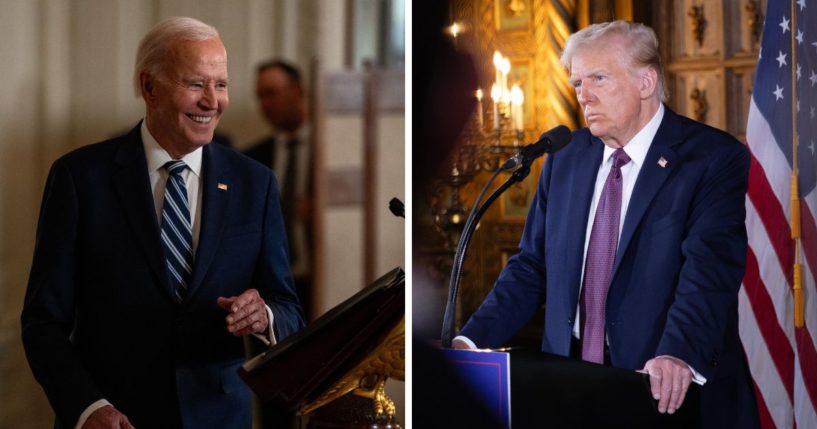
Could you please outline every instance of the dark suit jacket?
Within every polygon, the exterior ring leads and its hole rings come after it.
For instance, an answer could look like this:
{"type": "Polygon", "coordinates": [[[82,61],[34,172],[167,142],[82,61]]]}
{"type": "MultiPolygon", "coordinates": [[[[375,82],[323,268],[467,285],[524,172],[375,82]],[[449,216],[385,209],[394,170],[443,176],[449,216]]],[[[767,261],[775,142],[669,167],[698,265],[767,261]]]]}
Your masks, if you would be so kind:
{"type": "Polygon", "coordinates": [[[268,167],[272,168],[271,162],[272,163],[275,140],[273,137],[266,137],[253,144],[251,147],[244,151],[244,154],[268,167]]]}
{"type": "MultiPolygon", "coordinates": [[[[250,148],[246,149],[243,153],[249,157],[270,168],[274,167],[271,165],[276,144],[285,144],[282,142],[276,142],[274,137],[265,137],[253,144],[250,148]]],[[[312,173],[314,170],[314,151],[308,147],[307,154],[308,159],[306,164],[309,172],[306,177],[306,193],[305,198],[309,200],[314,199],[314,182],[312,173]]],[[[309,217],[300,219],[304,226],[308,246],[312,244],[314,240],[313,218],[309,217]]],[[[282,201],[282,204],[297,204],[299,201],[282,201]]],[[[299,145],[309,145],[308,141],[300,141],[299,145]]],[[[312,261],[309,261],[309,265],[312,266],[312,261]]],[[[293,264],[295,262],[293,257],[293,264]]],[[[273,173],[278,174],[278,172],[273,173]]]]}
{"type": "MultiPolygon", "coordinates": [[[[737,298],[744,270],[747,247],[744,204],[750,158],[746,148],[728,134],[680,116],[667,109],[637,179],[624,222],[606,304],[606,325],[612,366],[639,370],[650,358],[669,354],[685,361],[708,379],[701,391],[702,416],[705,427],[757,428],[757,414],[751,379],[738,333],[737,298]],[[658,164],[662,157],[666,161],[665,168],[658,164]]],[[[487,299],[460,332],[481,346],[499,347],[545,303],[543,351],[568,356],[579,295],[587,220],[595,181],[602,158],[603,143],[584,129],[574,132],[572,142],[563,150],[547,157],[520,244],[520,253],[511,258],[487,299]]]]}
{"type": "Polygon", "coordinates": [[[56,161],[51,169],[42,202],[34,258],[22,316],[23,340],[29,363],[57,415],[58,426],[74,427],[81,412],[94,401],[105,397],[138,427],[250,428],[250,394],[235,372],[243,357],[243,340],[226,332],[225,312],[215,304],[218,296],[234,296],[256,287],[274,314],[274,329],[279,341],[303,326],[301,311],[292,286],[276,181],[269,170],[226,147],[210,144],[203,148],[202,223],[189,293],[182,305],[174,304],[160,238],[139,126],[123,136],[75,150],[56,161]]]}

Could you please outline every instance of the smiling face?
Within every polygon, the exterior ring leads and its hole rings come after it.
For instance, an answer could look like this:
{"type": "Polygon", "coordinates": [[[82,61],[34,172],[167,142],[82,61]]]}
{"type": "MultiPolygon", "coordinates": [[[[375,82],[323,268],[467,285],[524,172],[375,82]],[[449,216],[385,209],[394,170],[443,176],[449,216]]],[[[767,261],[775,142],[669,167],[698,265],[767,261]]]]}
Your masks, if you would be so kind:
{"type": "Polygon", "coordinates": [[[652,118],[660,104],[656,91],[657,73],[652,69],[647,67],[635,69],[626,50],[626,41],[620,37],[612,37],[591,46],[586,46],[576,52],[571,61],[570,74],[570,81],[574,88],[588,126],[592,134],[598,137],[607,145],[615,148],[622,147],[652,118]]]}
{"type": "Polygon", "coordinates": [[[211,142],[218,123],[229,102],[227,86],[227,62],[226,51],[220,39],[210,39],[202,41],[179,41],[174,44],[161,76],[152,76],[146,72],[140,76],[142,95],[146,102],[147,113],[146,117],[148,130],[161,146],[174,158],[179,158],[211,142]]]}

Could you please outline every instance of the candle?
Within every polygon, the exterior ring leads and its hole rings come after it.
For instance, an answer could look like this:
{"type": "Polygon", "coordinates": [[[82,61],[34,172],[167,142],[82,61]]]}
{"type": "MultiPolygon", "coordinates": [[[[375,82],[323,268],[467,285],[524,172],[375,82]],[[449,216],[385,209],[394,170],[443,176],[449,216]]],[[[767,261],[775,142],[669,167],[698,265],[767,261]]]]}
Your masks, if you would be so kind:
{"type": "Polygon", "coordinates": [[[501,86],[504,92],[508,92],[508,75],[511,67],[509,59],[503,57],[500,65],[502,81],[501,86]]]}
{"type": "Polygon", "coordinates": [[[492,85],[491,93],[491,97],[494,103],[494,130],[499,130],[500,126],[499,103],[501,96],[501,91],[497,83],[492,85]]]}
{"type": "Polygon", "coordinates": [[[495,67],[495,84],[500,85],[502,81],[502,71],[501,73],[502,60],[503,58],[499,51],[495,51],[493,57],[493,63],[495,67]]]}
{"type": "Polygon", "coordinates": [[[512,105],[513,117],[513,122],[516,130],[521,132],[524,128],[524,117],[523,108],[524,98],[524,94],[520,87],[515,84],[510,92],[510,96],[512,105]]]}
{"type": "Polygon", "coordinates": [[[482,103],[483,93],[481,89],[477,89],[476,92],[477,104],[477,108],[478,116],[477,114],[478,122],[478,126],[480,130],[481,131],[483,127],[483,108],[482,103]]]}

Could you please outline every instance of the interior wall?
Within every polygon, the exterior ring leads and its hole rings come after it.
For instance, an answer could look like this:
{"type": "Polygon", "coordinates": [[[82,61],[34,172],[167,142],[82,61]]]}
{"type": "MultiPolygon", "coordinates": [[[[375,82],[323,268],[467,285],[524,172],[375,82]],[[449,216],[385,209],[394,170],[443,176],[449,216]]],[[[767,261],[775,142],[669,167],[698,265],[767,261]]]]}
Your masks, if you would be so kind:
{"type": "MultiPolygon", "coordinates": [[[[269,131],[260,117],[254,98],[254,68],[259,61],[272,57],[283,57],[302,67],[308,77],[311,58],[318,57],[326,70],[342,69],[345,44],[345,2],[330,0],[122,0],[0,0],[0,59],[0,73],[7,84],[0,103],[0,427],[44,428],[53,426],[53,416],[40,387],[34,381],[21,349],[19,320],[31,259],[40,200],[49,165],[58,157],[72,149],[113,136],[135,126],[144,113],[143,103],[134,96],[131,82],[134,55],[140,38],[153,24],[168,16],[183,15],[196,17],[218,28],[229,53],[230,103],[218,129],[230,136],[236,149],[244,148],[269,131]]],[[[389,186],[402,192],[404,175],[388,174],[389,186]]],[[[391,264],[402,265],[402,254],[390,250],[395,256],[391,264]]],[[[347,145],[346,140],[327,142],[331,145],[347,145]]],[[[403,251],[402,233],[397,247],[403,251]]],[[[402,146],[403,133],[400,129],[398,137],[402,146]]],[[[397,405],[402,410],[402,398],[397,405]]]]}

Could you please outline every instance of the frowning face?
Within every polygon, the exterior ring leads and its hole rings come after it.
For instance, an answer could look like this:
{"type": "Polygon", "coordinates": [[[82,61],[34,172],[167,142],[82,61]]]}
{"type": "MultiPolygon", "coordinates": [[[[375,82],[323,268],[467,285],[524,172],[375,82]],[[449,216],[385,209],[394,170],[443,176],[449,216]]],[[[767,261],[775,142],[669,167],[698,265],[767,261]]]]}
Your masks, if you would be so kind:
{"type": "Polygon", "coordinates": [[[632,66],[623,40],[614,38],[596,46],[587,46],[575,53],[571,61],[570,74],[570,82],[575,89],[578,102],[582,109],[587,124],[592,134],[600,138],[606,145],[617,148],[625,145],[648,121],[652,112],[645,111],[642,101],[648,97],[654,97],[654,91],[644,85],[653,85],[644,81],[644,73],[650,73],[650,70],[635,70],[632,66]]]}
{"type": "Polygon", "coordinates": [[[142,91],[147,107],[147,126],[152,135],[171,156],[178,158],[211,142],[217,125],[229,101],[227,85],[227,60],[226,51],[220,39],[210,39],[202,41],[178,41],[172,48],[161,76],[142,76],[142,91]]]}

